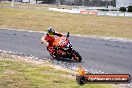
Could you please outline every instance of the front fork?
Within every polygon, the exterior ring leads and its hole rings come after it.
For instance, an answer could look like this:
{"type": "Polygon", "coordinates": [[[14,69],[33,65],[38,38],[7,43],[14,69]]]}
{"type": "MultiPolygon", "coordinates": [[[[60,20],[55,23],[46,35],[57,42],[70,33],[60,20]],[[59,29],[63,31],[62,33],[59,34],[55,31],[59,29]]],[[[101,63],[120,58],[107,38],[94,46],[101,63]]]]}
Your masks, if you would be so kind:
{"type": "Polygon", "coordinates": [[[67,57],[71,59],[72,59],[73,54],[72,50],[74,50],[71,46],[70,49],[65,53],[67,53],[67,57]]]}

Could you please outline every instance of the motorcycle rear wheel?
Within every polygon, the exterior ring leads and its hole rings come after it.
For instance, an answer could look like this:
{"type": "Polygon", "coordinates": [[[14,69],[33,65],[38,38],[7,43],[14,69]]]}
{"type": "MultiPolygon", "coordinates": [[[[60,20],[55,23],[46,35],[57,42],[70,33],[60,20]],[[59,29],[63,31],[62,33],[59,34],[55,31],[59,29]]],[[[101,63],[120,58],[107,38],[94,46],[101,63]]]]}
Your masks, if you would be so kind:
{"type": "Polygon", "coordinates": [[[53,58],[57,58],[57,56],[53,54],[50,53],[50,54],[53,58]]]}

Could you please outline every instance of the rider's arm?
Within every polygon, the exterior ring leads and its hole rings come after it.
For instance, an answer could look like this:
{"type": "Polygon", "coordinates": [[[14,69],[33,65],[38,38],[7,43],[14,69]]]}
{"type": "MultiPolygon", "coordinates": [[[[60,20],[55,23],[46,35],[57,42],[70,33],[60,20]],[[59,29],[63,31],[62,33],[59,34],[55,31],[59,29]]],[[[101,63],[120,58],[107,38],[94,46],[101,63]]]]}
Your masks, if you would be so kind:
{"type": "Polygon", "coordinates": [[[55,33],[55,35],[60,36],[60,37],[64,35],[57,33],[55,33]]]}
{"type": "Polygon", "coordinates": [[[46,40],[47,36],[45,34],[41,39],[41,44],[44,43],[47,45],[48,45],[48,42],[46,40]]]}

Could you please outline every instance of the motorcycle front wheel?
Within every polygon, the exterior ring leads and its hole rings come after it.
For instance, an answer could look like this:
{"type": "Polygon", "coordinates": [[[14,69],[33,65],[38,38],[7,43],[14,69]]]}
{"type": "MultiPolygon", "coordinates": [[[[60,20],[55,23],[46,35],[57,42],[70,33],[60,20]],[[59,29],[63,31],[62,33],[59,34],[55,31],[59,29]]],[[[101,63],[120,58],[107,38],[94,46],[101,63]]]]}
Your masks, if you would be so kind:
{"type": "Polygon", "coordinates": [[[72,50],[72,59],[78,62],[81,62],[82,59],[78,52],[77,52],[74,50],[72,50]]]}

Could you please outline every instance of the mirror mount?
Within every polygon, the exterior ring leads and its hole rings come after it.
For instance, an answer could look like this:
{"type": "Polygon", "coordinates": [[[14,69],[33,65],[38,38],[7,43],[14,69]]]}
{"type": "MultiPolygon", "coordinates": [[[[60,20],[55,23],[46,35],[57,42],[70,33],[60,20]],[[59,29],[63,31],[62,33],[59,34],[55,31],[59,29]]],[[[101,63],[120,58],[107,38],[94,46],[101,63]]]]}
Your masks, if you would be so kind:
{"type": "Polygon", "coordinates": [[[66,38],[68,38],[70,34],[68,31],[66,38]]]}

